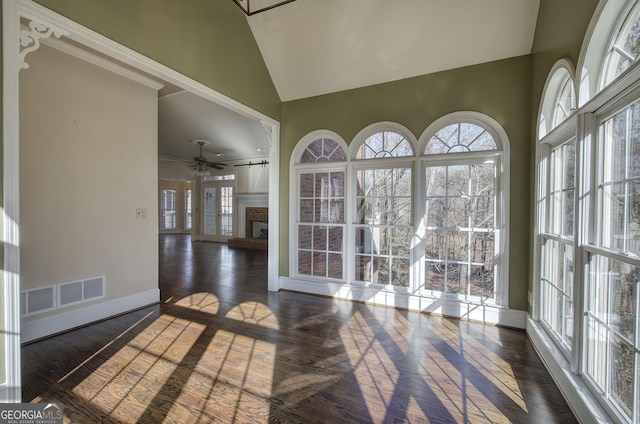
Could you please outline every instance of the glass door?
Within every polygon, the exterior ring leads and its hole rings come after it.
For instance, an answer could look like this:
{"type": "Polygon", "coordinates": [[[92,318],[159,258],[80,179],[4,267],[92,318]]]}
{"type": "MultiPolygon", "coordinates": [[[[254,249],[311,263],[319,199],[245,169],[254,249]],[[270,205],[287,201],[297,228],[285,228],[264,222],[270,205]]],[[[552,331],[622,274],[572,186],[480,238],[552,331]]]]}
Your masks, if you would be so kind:
{"type": "Polygon", "coordinates": [[[203,188],[203,240],[221,242],[226,242],[229,238],[233,236],[233,186],[226,183],[217,183],[203,188]]]}

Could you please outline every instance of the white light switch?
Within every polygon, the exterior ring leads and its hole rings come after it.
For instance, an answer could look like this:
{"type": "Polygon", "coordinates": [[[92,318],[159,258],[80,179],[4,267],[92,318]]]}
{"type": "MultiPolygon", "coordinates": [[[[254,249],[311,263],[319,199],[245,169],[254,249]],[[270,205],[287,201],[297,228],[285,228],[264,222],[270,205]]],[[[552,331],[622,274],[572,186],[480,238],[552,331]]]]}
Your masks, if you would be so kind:
{"type": "Polygon", "coordinates": [[[147,217],[147,209],[145,208],[137,208],[136,211],[136,219],[146,219],[147,217]]]}

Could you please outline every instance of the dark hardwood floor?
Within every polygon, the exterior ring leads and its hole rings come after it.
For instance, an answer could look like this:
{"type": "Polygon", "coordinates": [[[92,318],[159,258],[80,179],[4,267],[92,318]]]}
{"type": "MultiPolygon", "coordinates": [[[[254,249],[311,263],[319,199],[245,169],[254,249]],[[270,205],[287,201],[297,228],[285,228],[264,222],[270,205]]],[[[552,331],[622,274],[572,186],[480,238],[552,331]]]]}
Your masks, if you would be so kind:
{"type": "Polygon", "coordinates": [[[566,423],[577,422],[522,331],[289,292],[268,293],[266,280],[267,256],[265,251],[232,249],[223,244],[190,241],[188,236],[160,235],[160,304],[23,346],[23,401],[63,402],[66,422],[89,423],[206,423],[210,422],[357,423],[500,423],[507,422],[566,423]]]}

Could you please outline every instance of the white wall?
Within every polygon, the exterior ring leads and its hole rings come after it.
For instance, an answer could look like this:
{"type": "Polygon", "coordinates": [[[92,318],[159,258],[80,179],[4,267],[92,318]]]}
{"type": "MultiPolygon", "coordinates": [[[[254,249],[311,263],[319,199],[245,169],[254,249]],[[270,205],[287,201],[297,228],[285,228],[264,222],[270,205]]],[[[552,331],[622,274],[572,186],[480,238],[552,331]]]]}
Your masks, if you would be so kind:
{"type": "MultiPolygon", "coordinates": [[[[158,290],[158,235],[157,92],[153,89],[111,73],[46,46],[27,56],[30,68],[20,72],[20,170],[21,222],[21,290],[102,275],[106,276],[106,298],[95,302],[103,303],[158,290]],[[139,220],[136,211],[139,207],[147,210],[146,218],[139,220]]],[[[22,319],[23,323],[44,318],[74,309],[74,307],[22,319]]]]}
{"type": "MultiPolygon", "coordinates": [[[[268,193],[269,189],[269,165],[256,165],[252,166],[243,166],[235,167],[237,184],[237,193],[246,194],[261,194],[268,193]]],[[[261,160],[269,161],[267,157],[259,160],[251,160],[251,162],[258,162],[261,160]]]]}

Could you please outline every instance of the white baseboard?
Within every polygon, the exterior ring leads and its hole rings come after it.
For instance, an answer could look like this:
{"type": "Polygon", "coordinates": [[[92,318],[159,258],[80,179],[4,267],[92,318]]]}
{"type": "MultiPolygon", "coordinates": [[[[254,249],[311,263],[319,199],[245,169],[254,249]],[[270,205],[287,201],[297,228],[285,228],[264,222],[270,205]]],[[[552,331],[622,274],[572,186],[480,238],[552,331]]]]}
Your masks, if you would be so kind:
{"type": "Polygon", "coordinates": [[[361,286],[355,286],[341,283],[321,282],[310,281],[288,277],[280,277],[280,289],[295,291],[355,301],[411,310],[492,324],[502,325],[510,327],[524,329],[526,325],[527,312],[489,304],[477,304],[454,299],[439,299],[404,293],[399,293],[381,289],[361,286]]]}
{"type": "Polygon", "coordinates": [[[54,315],[37,320],[27,322],[22,324],[21,329],[21,342],[24,343],[78,327],[113,316],[142,307],[159,302],[160,298],[160,293],[159,289],[154,289],[124,297],[94,304],[86,307],[54,315]]]}
{"type": "Polygon", "coordinates": [[[578,376],[571,372],[569,364],[565,357],[559,351],[543,329],[530,316],[527,319],[526,331],[531,341],[562,394],[577,418],[582,423],[600,423],[613,422],[607,414],[590,391],[578,376]]]}

